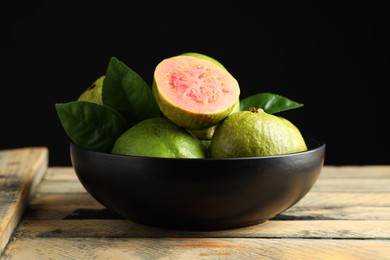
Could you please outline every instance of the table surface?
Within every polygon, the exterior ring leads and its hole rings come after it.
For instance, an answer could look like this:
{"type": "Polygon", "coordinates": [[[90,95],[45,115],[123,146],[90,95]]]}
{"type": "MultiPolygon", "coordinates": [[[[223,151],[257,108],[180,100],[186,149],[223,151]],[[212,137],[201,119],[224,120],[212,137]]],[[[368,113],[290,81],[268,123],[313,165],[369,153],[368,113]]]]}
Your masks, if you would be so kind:
{"type": "Polygon", "coordinates": [[[390,259],[390,166],[324,166],[320,176],[313,188],[301,201],[280,215],[266,222],[253,226],[229,230],[215,231],[186,231],[172,230],[141,225],[122,218],[100,204],[89,195],[78,180],[72,167],[48,167],[27,204],[18,224],[13,231],[1,255],[0,259],[301,259],[390,259]]]}

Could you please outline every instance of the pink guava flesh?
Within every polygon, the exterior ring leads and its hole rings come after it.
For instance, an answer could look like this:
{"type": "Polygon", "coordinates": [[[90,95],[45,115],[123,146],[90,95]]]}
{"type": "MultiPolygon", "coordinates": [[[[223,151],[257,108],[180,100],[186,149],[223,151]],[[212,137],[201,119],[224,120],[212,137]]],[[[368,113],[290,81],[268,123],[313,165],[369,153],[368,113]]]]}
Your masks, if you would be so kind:
{"type": "Polygon", "coordinates": [[[237,81],[227,71],[212,63],[196,57],[184,56],[179,56],[164,60],[156,67],[155,80],[157,82],[160,94],[168,101],[175,106],[187,111],[198,114],[211,114],[221,112],[231,108],[237,102],[240,92],[237,81]]]}

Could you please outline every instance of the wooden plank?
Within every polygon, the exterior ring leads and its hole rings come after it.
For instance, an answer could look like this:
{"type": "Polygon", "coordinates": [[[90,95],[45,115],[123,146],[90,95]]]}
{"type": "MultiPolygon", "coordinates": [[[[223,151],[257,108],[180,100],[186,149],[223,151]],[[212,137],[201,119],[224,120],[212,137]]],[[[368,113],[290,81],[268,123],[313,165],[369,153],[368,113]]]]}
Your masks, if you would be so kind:
{"type": "MultiPolygon", "coordinates": [[[[328,219],[341,220],[346,219],[365,220],[363,219],[372,220],[378,219],[386,220],[390,219],[390,206],[376,206],[382,201],[382,197],[378,196],[361,194],[361,200],[357,202],[349,193],[339,193],[331,199],[337,200],[337,202],[330,203],[322,201],[308,199],[301,202],[284,212],[278,219],[291,219],[304,220],[317,219],[321,220],[328,219]]],[[[27,216],[34,219],[44,219],[64,217],[71,214],[75,211],[86,211],[90,210],[92,215],[93,210],[106,209],[92,197],[86,193],[84,194],[41,194],[32,200],[26,212],[32,211],[33,216],[27,216]]]]}
{"type": "Polygon", "coordinates": [[[34,208],[38,210],[43,209],[54,209],[63,206],[67,206],[77,208],[84,207],[82,208],[95,207],[96,205],[100,205],[91,195],[85,192],[80,194],[79,193],[73,194],[39,194],[31,200],[29,204],[29,208],[34,208]]]}
{"type": "MultiPolygon", "coordinates": [[[[379,182],[378,179],[345,179],[339,178],[337,179],[322,179],[317,181],[311,190],[311,192],[357,192],[361,193],[368,192],[373,192],[390,193],[390,179],[383,179],[379,182]]],[[[37,192],[42,193],[76,193],[85,192],[85,189],[79,181],[71,179],[67,180],[61,180],[45,179],[41,184],[37,192]]]]}
{"type": "Polygon", "coordinates": [[[366,206],[339,206],[341,207],[333,206],[306,206],[302,207],[296,206],[289,209],[283,213],[276,217],[276,219],[287,220],[390,220],[390,207],[366,206]]]}
{"type": "MultiPolygon", "coordinates": [[[[358,239],[362,237],[369,239],[379,234],[379,239],[390,236],[385,232],[381,236],[381,231],[389,229],[388,222],[376,222],[371,220],[389,220],[389,208],[385,204],[390,203],[386,185],[380,185],[368,192],[358,192],[362,189],[369,189],[377,183],[386,181],[387,172],[367,178],[357,178],[356,174],[350,179],[344,175],[354,173],[352,167],[345,167],[345,174],[332,175],[332,171],[327,171],[330,177],[319,179],[312,191],[297,205],[275,219],[250,228],[261,227],[261,232],[245,229],[248,233],[243,233],[243,228],[227,232],[207,233],[206,237],[217,233],[219,238],[230,237],[239,237],[278,238],[282,239],[289,238],[300,239],[303,233],[308,238],[315,238],[316,233],[319,237],[327,236],[333,239],[349,238],[344,233],[352,233],[351,237],[358,239]],[[318,220],[324,221],[328,219],[350,220],[346,222],[323,222],[319,227],[318,220]],[[367,224],[366,222],[350,222],[351,219],[359,220],[366,219],[373,221],[367,224]],[[284,224],[284,228],[275,225],[269,223],[279,223],[284,224]],[[349,185],[349,192],[345,192],[344,185],[349,185]],[[317,221],[306,221],[313,218],[317,221]],[[276,234],[275,230],[279,230],[280,234],[276,234]],[[289,232],[285,225],[291,228],[289,232]],[[345,225],[347,222],[353,226],[345,225]],[[377,206],[381,204],[386,206],[377,206]]],[[[15,237],[19,239],[26,237],[63,237],[67,238],[88,237],[111,237],[129,238],[146,236],[151,238],[164,236],[173,237],[184,237],[189,236],[204,237],[204,233],[183,232],[160,229],[139,225],[120,218],[106,219],[108,210],[98,203],[83,189],[71,167],[50,168],[39,188],[37,196],[30,204],[26,220],[21,224],[15,237]]]]}
{"type": "MultiPolygon", "coordinates": [[[[335,207],[294,207],[275,217],[276,220],[390,220],[390,207],[341,207],[339,208],[335,207]]],[[[53,220],[57,220],[69,218],[87,219],[96,218],[103,218],[105,214],[112,216],[115,214],[111,213],[106,213],[107,209],[103,206],[97,203],[84,206],[65,205],[38,207],[28,207],[25,212],[25,219],[29,221],[32,220],[41,220],[46,219],[53,220]]],[[[118,215],[117,218],[123,218],[118,215]]]]}
{"type": "Polygon", "coordinates": [[[4,259],[10,260],[17,259],[54,259],[58,260],[67,259],[99,260],[106,259],[156,259],[173,260],[210,259],[255,259],[322,260],[383,260],[390,259],[390,240],[339,240],[323,239],[319,240],[295,239],[278,239],[214,238],[172,238],[168,239],[154,238],[141,238],[131,239],[109,238],[29,238],[23,237],[13,241],[4,253],[4,259]]]}
{"type": "MultiPolygon", "coordinates": [[[[345,175],[343,170],[337,174],[337,178],[331,177],[323,177],[319,178],[310,192],[384,192],[388,193],[390,190],[390,167],[388,167],[389,173],[386,177],[386,179],[382,173],[378,178],[378,174],[371,176],[372,178],[364,177],[366,178],[359,178],[356,176],[349,178],[348,174],[352,167],[345,167],[347,171],[345,175]]],[[[76,175],[71,167],[58,167],[56,168],[51,168],[45,177],[45,181],[53,181],[52,183],[48,182],[42,182],[42,185],[48,186],[39,191],[42,192],[52,193],[57,191],[58,193],[81,192],[84,190],[76,175]],[[61,185],[60,185],[55,181],[61,182],[61,185]]],[[[327,172],[321,175],[329,175],[329,173],[327,172]]],[[[343,167],[337,167],[337,169],[341,168],[344,169],[343,167]]],[[[360,176],[362,174],[355,174],[360,176]]],[[[387,167],[381,167],[386,169],[387,167]]]]}
{"type": "Polygon", "coordinates": [[[18,148],[0,151],[0,253],[3,251],[8,242],[11,235],[19,221],[27,204],[35,191],[36,187],[47,169],[48,165],[48,149],[45,147],[33,147],[31,148],[18,148]]]}
{"type": "Polygon", "coordinates": [[[340,178],[336,179],[321,179],[316,182],[311,191],[322,192],[356,192],[360,193],[367,192],[390,193],[390,178],[386,179],[349,179],[340,178]]]}
{"type": "MultiPolygon", "coordinates": [[[[322,180],[317,182],[310,192],[355,192],[360,193],[373,192],[390,193],[390,180],[384,180],[380,182],[376,180],[358,180],[360,179],[350,180],[338,179],[337,181],[331,180],[322,180]]],[[[42,193],[82,193],[86,192],[85,188],[82,185],[78,180],[74,181],[48,181],[46,180],[40,184],[39,189],[37,192],[42,193]]]]}
{"type": "Polygon", "coordinates": [[[71,167],[52,167],[48,168],[47,172],[44,177],[44,180],[55,181],[79,181],[75,172],[73,168],[71,167]]]}
{"type": "Polygon", "coordinates": [[[141,225],[122,218],[97,202],[83,189],[71,167],[63,167],[49,168],[34,197],[26,210],[25,216],[14,233],[12,242],[4,249],[4,259],[155,259],[320,259],[390,259],[390,193],[387,187],[389,179],[390,167],[385,166],[375,167],[361,167],[364,174],[360,174],[360,167],[349,166],[341,167],[325,166],[320,178],[313,189],[297,204],[274,219],[258,225],[237,229],[204,232],[172,230],[141,225]]]}
{"type": "MultiPolygon", "coordinates": [[[[384,178],[386,179],[390,178],[390,165],[382,165],[384,166],[376,165],[371,166],[324,166],[319,177],[319,178],[328,179],[346,178],[349,179],[380,179],[384,178]]],[[[47,172],[45,179],[56,180],[77,180],[77,176],[73,168],[64,166],[65,167],[50,167],[47,172]]]]}
{"type": "Polygon", "coordinates": [[[85,193],[87,192],[80,182],[78,181],[42,181],[37,190],[38,195],[39,194],[58,194],[73,193],[71,194],[80,193],[85,193]]]}
{"type": "Polygon", "coordinates": [[[372,193],[344,192],[322,192],[310,191],[302,200],[298,202],[295,206],[310,206],[317,207],[315,206],[326,207],[333,207],[356,206],[369,207],[373,206],[382,207],[390,207],[390,193],[372,193]]]}
{"type": "Polygon", "coordinates": [[[125,219],[68,219],[66,220],[28,220],[21,222],[14,234],[15,238],[30,237],[61,237],[66,238],[89,237],[111,237],[115,238],[146,237],[216,237],[224,238],[229,237],[266,238],[295,238],[318,239],[388,239],[390,236],[390,220],[368,220],[364,221],[358,220],[343,220],[289,221],[272,220],[257,225],[241,228],[227,230],[209,231],[184,231],[153,227],[145,225],[140,225],[125,219]]]}
{"type": "MultiPolygon", "coordinates": [[[[331,193],[311,192],[299,202],[280,216],[280,219],[299,220],[322,219],[366,219],[370,220],[379,219],[388,220],[390,217],[390,193],[386,194],[372,193],[341,193],[343,192],[331,193]]],[[[64,217],[75,211],[80,210],[85,211],[105,208],[90,195],[86,191],[82,193],[48,193],[42,190],[30,203],[28,210],[32,211],[33,215],[35,219],[47,219],[51,216],[64,217]]],[[[45,180],[39,187],[48,187],[45,180]]],[[[54,186],[61,186],[63,183],[59,183],[54,186]]]]}
{"type": "MultiPolygon", "coordinates": [[[[311,192],[299,202],[282,214],[282,219],[335,219],[381,219],[385,220],[390,218],[390,193],[386,195],[377,193],[319,193],[311,192]]],[[[56,211],[58,211],[60,217],[77,210],[92,210],[105,208],[86,192],[74,194],[68,193],[61,194],[41,193],[31,200],[28,210],[34,211],[34,218],[39,219],[46,219],[56,211]]]]}
{"type": "Polygon", "coordinates": [[[372,165],[350,166],[337,166],[325,165],[323,168],[319,177],[319,179],[339,178],[358,179],[369,179],[373,178],[378,179],[383,179],[381,178],[390,179],[390,165],[372,165]]]}
{"type": "MultiPolygon", "coordinates": [[[[374,165],[352,166],[337,166],[325,165],[322,170],[319,178],[329,179],[338,178],[347,178],[356,179],[354,178],[362,179],[371,178],[375,179],[382,178],[390,178],[390,165],[374,165]]],[[[70,179],[77,180],[77,177],[72,167],[50,167],[45,177],[47,179],[68,180],[70,179]]]]}
{"type": "MultiPolygon", "coordinates": [[[[326,207],[330,208],[349,207],[390,207],[390,193],[359,193],[337,192],[332,193],[310,192],[293,207],[318,207],[322,208],[326,207]]],[[[38,197],[31,201],[31,205],[38,205],[45,208],[61,205],[61,204],[79,206],[87,206],[95,200],[92,196],[85,192],[86,193],[64,194],[41,193],[38,197]]]]}
{"type": "MultiPolygon", "coordinates": [[[[97,218],[102,218],[102,214],[108,210],[88,194],[84,193],[85,194],[40,194],[33,199],[27,207],[26,209],[24,218],[27,220],[61,219],[81,217],[87,218],[91,218],[92,214],[97,218]]],[[[106,215],[112,216],[114,214],[112,213],[106,215]]]]}

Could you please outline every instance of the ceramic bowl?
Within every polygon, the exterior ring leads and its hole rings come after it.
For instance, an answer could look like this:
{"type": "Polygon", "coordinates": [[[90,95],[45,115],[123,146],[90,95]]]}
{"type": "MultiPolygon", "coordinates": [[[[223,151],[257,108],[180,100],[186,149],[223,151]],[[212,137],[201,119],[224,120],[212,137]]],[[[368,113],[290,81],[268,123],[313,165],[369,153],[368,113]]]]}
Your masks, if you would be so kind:
{"type": "Polygon", "coordinates": [[[218,159],[185,159],[159,158],[132,156],[103,153],[86,150],[72,143],[70,145],[70,154],[73,167],[81,183],[92,196],[103,205],[135,223],[176,229],[209,230],[237,228],[258,224],[273,218],[291,207],[303,198],[310,190],[319,176],[324,164],[325,144],[323,140],[313,137],[304,137],[309,149],[304,152],[274,156],[218,159]]]}

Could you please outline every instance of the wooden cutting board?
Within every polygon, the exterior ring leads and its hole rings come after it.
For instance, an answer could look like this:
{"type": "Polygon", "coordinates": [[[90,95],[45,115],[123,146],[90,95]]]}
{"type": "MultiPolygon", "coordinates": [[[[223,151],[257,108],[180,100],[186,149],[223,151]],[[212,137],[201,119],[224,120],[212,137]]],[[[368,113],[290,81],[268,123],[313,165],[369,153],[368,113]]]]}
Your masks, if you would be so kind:
{"type": "Polygon", "coordinates": [[[0,150],[0,256],[6,246],[15,228],[19,222],[26,206],[31,198],[37,186],[42,178],[48,167],[48,149],[45,147],[29,147],[27,148],[18,148],[6,150],[0,150]]]}

